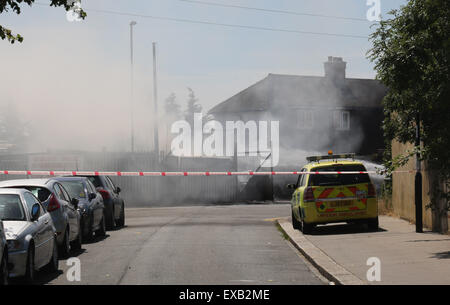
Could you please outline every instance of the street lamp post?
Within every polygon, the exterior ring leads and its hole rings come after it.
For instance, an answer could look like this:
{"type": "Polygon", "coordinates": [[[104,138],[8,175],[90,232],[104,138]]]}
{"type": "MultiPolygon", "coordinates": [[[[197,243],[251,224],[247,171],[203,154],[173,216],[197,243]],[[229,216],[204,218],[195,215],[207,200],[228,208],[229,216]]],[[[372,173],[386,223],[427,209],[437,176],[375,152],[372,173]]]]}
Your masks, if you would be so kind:
{"type": "Polygon", "coordinates": [[[134,72],[133,51],[133,27],[137,24],[135,21],[131,21],[130,24],[130,77],[130,94],[131,122],[131,152],[134,152],[134,72]]]}

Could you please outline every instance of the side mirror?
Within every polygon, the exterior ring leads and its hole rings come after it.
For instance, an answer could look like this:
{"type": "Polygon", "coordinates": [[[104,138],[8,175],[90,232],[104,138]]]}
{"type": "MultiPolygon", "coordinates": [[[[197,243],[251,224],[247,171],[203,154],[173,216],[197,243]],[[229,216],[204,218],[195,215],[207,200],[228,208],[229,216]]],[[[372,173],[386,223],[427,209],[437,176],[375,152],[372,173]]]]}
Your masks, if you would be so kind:
{"type": "Polygon", "coordinates": [[[94,193],[89,193],[88,197],[89,201],[90,201],[96,198],[97,195],[94,193]]]}
{"type": "Polygon", "coordinates": [[[38,219],[40,216],[40,208],[39,203],[38,205],[37,203],[33,205],[31,211],[31,220],[34,221],[38,220],[38,219]]]}
{"type": "Polygon", "coordinates": [[[76,198],[72,198],[71,200],[71,204],[73,205],[76,210],[78,207],[79,200],[76,198]]]}
{"type": "Polygon", "coordinates": [[[289,189],[294,189],[295,190],[296,189],[296,185],[294,184],[288,184],[286,187],[289,189]]]}
{"type": "Polygon", "coordinates": [[[117,187],[116,189],[116,193],[119,194],[121,191],[120,187],[117,187]]]}

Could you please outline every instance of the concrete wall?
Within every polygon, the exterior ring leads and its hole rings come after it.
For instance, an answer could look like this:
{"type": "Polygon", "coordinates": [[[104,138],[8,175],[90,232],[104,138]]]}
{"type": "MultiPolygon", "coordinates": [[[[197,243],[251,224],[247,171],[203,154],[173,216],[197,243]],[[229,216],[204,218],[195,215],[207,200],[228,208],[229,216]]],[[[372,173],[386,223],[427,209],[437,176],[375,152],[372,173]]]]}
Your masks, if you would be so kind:
{"type": "MultiPolygon", "coordinates": [[[[411,170],[414,172],[408,173],[394,173],[392,183],[393,181],[392,204],[395,213],[401,217],[413,221],[415,220],[415,198],[414,184],[415,178],[415,160],[412,159],[403,167],[397,170],[411,170]]],[[[426,169],[424,164],[422,162],[422,175],[423,179],[422,190],[423,216],[423,222],[424,226],[430,229],[441,231],[440,227],[447,231],[448,229],[448,223],[446,226],[438,223],[437,215],[433,215],[432,210],[425,207],[431,202],[430,197],[431,183],[435,183],[430,178],[429,172],[426,169]]],[[[402,144],[396,141],[392,141],[392,156],[395,157],[413,148],[413,144],[402,144]]],[[[447,214],[444,218],[448,218],[447,214]]]]}

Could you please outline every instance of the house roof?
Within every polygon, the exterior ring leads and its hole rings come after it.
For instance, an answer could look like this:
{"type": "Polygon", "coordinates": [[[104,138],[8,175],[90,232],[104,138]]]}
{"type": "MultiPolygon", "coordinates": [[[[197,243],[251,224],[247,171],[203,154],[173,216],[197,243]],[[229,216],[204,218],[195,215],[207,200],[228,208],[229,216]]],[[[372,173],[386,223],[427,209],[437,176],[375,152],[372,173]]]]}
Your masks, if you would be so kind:
{"type": "Polygon", "coordinates": [[[340,83],[326,77],[270,74],[267,77],[216,106],[209,111],[210,114],[221,113],[230,113],[250,111],[264,111],[272,108],[276,108],[286,106],[290,108],[303,107],[381,107],[381,101],[387,91],[386,87],[376,80],[346,78],[340,83]]]}

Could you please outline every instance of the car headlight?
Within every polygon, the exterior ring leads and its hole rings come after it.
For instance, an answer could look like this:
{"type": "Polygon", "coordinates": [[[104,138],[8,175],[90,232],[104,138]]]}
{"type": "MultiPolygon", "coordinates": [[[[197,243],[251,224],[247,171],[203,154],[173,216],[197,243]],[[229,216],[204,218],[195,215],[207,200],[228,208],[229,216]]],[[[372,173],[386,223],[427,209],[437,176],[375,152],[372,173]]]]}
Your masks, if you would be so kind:
{"type": "Polygon", "coordinates": [[[22,243],[18,240],[7,240],[8,250],[10,251],[14,251],[21,250],[22,246],[22,243]]]}

